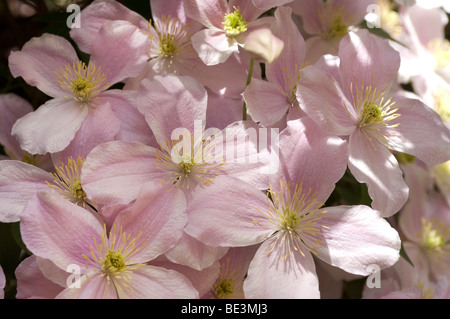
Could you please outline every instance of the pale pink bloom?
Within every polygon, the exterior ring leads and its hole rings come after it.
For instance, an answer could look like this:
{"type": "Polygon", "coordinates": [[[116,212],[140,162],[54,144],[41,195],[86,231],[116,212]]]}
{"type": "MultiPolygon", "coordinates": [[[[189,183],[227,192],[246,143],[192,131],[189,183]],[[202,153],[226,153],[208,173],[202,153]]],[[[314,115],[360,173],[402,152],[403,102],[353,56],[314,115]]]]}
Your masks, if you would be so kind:
{"type": "Polygon", "coordinates": [[[253,3],[255,7],[256,7],[263,10],[268,10],[275,7],[279,7],[284,5],[288,3],[294,1],[292,0],[252,0],[253,3]]]}
{"type": "Polygon", "coordinates": [[[279,7],[275,12],[275,21],[271,26],[272,32],[284,42],[284,49],[280,56],[272,63],[266,63],[266,74],[267,80],[253,79],[244,91],[243,96],[252,119],[259,122],[264,126],[269,127],[273,125],[285,117],[288,112],[292,118],[291,110],[295,108],[299,108],[296,96],[297,87],[301,74],[301,69],[304,65],[305,45],[304,40],[297,27],[292,20],[291,15],[291,9],[286,7],[279,7]]]}
{"type": "Polygon", "coordinates": [[[358,181],[367,184],[372,203],[372,207],[386,217],[393,215],[401,209],[408,197],[408,188],[404,181],[398,163],[391,150],[413,155],[430,165],[447,161],[450,157],[450,133],[441,120],[438,114],[425,105],[419,100],[395,95],[390,91],[395,88],[400,59],[398,52],[391,48],[388,42],[364,30],[352,32],[341,41],[338,60],[324,69],[317,65],[304,68],[297,93],[301,108],[309,116],[324,130],[338,136],[348,137],[349,147],[348,165],[351,172],[358,181]]]}
{"type": "Polygon", "coordinates": [[[5,275],[1,266],[0,267],[0,299],[3,299],[4,297],[4,290],[6,283],[6,279],[5,275]]]}
{"type": "Polygon", "coordinates": [[[32,154],[42,154],[62,151],[72,141],[84,122],[99,112],[104,120],[102,129],[114,135],[120,130],[121,119],[116,116],[114,109],[121,108],[120,114],[127,113],[136,118],[140,116],[135,107],[135,97],[130,93],[125,93],[120,90],[106,90],[112,85],[123,80],[132,74],[134,70],[129,70],[123,65],[102,57],[101,62],[91,58],[88,65],[78,59],[75,50],[67,39],[51,34],[43,34],[42,36],[34,38],[27,42],[20,51],[12,51],[9,57],[9,66],[12,74],[16,77],[21,76],[30,85],[34,86],[52,98],[33,112],[29,113],[17,120],[12,129],[12,133],[17,139],[24,150],[32,154]]]}
{"type": "MultiPolygon", "coordinates": [[[[91,211],[96,212],[97,205],[88,198],[81,184],[81,173],[83,164],[86,158],[87,153],[80,151],[80,149],[70,149],[73,153],[66,151],[55,154],[53,158],[53,168],[51,173],[33,165],[18,161],[10,160],[0,161],[0,221],[6,223],[19,221],[21,213],[29,200],[39,191],[47,191],[52,190],[67,200],[91,211]]],[[[85,145],[89,145],[88,141],[85,145]]]]}
{"type": "Polygon", "coordinates": [[[222,247],[242,247],[260,244],[250,266],[243,287],[246,298],[320,298],[319,285],[312,254],[321,259],[348,272],[360,275],[368,275],[368,264],[378,264],[382,269],[393,265],[399,258],[400,240],[398,234],[377,212],[366,206],[347,206],[321,207],[334,188],[334,184],[341,178],[345,171],[347,155],[347,146],[345,141],[325,134],[309,119],[289,121],[286,130],[280,134],[280,171],[274,179],[267,195],[245,183],[238,183],[230,176],[218,176],[214,184],[197,192],[188,207],[188,223],[185,231],[208,245],[222,247]]]}
{"type": "Polygon", "coordinates": [[[141,194],[134,204],[123,211],[116,218],[110,230],[88,211],[65,200],[51,192],[39,192],[30,201],[24,211],[21,223],[22,238],[28,249],[36,256],[47,259],[62,270],[67,272],[66,287],[56,298],[99,298],[103,299],[116,298],[198,298],[198,293],[186,277],[174,271],[146,264],[175,245],[179,239],[186,223],[184,196],[181,192],[167,192],[167,188],[144,188],[141,194]],[[71,270],[75,267],[79,267],[80,278],[72,282],[71,270]]]}
{"type": "Polygon", "coordinates": [[[252,31],[247,35],[246,40],[244,44],[244,48],[247,52],[251,53],[258,62],[264,62],[271,63],[276,60],[284,49],[284,42],[273,34],[269,28],[262,28],[252,31]]]}
{"type": "Polygon", "coordinates": [[[22,149],[16,139],[11,134],[12,127],[18,119],[29,113],[34,111],[32,105],[25,99],[14,93],[0,94],[0,112],[2,115],[0,118],[0,144],[2,145],[7,156],[4,157],[0,155],[0,159],[8,159],[19,160],[42,168],[46,170],[52,170],[52,165],[49,154],[43,155],[34,155],[27,152],[22,149]]]}
{"type": "Polygon", "coordinates": [[[40,258],[35,255],[31,255],[23,260],[17,267],[15,271],[15,277],[17,281],[17,292],[15,297],[18,299],[53,299],[66,288],[66,284],[68,273],[60,269],[50,262],[40,258]],[[59,274],[61,280],[56,280],[55,272],[59,274]],[[52,273],[51,279],[47,278],[45,274],[49,274],[52,273]]]}
{"type": "Polygon", "coordinates": [[[287,5],[293,8],[293,12],[301,17],[302,21],[302,25],[305,32],[306,46],[306,61],[310,63],[315,63],[323,54],[331,54],[336,55],[338,51],[340,41],[350,30],[355,29],[355,26],[364,20],[369,5],[378,3],[376,0],[361,0],[357,1],[347,0],[331,0],[327,1],[317,0],[295,0],[287,5]]]}
{"type": "Polygon", "coordinates": [[[450,13],[450,5],[448,1],[444,0],[415,0],[415,5],[425,8],[425,9],[442,8],[447,12],[450,13]]]}
{"type": "Polygon", "coordinates": [[[269,17],[259,18],[259,16],[265,11],[254,6],[252,1],[242,0],[233,0],[229,1],[223,0],[196,0],[192,1],[184,1],[185,8],[187,16],[203,24],[206,28],[195,33],[192,37],[192,44],[198,55],[203,62],[208,65],[214,65],[224,63],[232,54],[240,52],[239,47],[244,45],[248,34],[255,29],[267,27],[273,18],[269,17]]]}
{"type": "Polygon", "coordinates": [[[405,176],[405,180],[410,188],[410,198],[399,214],[399,229],[403,233],[404,239],[403,244],[408,255],[412,261],[417,272],[419,269],[426,277],[433,281],[436,281],[443,276],[450,276],[448,265],[450,264],[450,207],[445,200],[441,193],[434,191],[434,186],[432,178],[428,171],[413,163],[403,166],[405,176]]]}

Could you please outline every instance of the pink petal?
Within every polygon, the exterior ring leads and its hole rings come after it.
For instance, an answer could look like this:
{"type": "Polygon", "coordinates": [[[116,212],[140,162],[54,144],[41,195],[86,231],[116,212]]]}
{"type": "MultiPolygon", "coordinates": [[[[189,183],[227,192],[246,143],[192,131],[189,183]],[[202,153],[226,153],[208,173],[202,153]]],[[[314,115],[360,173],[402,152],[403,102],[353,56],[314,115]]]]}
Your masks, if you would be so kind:
{"type": "Polygon", "coordinates": [[[402,173],[395,158],[388,149],[374,138],[370,139],[363,130],[358,130],[350,136],[349,145],[349,159],[348,166],[351,172],[358,181],[367,184],[369,194],[372,199],[372,206],[375,210],[380,211],[383,217],[388,217],[398,212],[404,205],[408,197],[408,188],[403,179],[402,173]]]}
{"type": "Polygon", "coordinates": [[[104,23],[108,21],[121,20],[127,21],[144,29],[147,27],[147,20],[139,14],[117,1],[112,2],[110,1],[94,1],[83,9],[82,19],[82,27],[78,28],[72,28],[70,32],[70,36],[77,44],[81,51],[88,53],[90,53],[91,44],[94,43],[96,36],[104,23]]]}
{"type": "Polygon", "coordinates": [[[106,80],[111,86],[115,83],[120,82],[127,78],[137,76],[142,72],[149,58],[148,53],[150,43],[148,37],[138,27],[131,23],[126,21],[119,20],[117,21],[108,21],[103,24],[90,48],[91,60],[94,65],[101,68],[102,72],[106,75],[106,80]],[[120,50],[116,50],[119,46],[120,50]]]}
{"type": "Polygon", "coordinates": [[[137,109],[137,92],[126,90],[108,90],[101,93],[101,97],[110,103],[113,113],[120,123],[120,130],[116,136],[117,139],[125,141],[138,142],[152,146],[158,146],[155,142],[155,138],[145,119],[143,114],[137,109]]]}
{"type": "Polygon", "coordinates": [[[266,236],[270,234],[271,230],[261,225],[255,225],[254,220],[261,220],[262,214],[257,211],[257,208],[263,211],[268,208],[267,198],[263,193],[238,179],[223,175],[217,177],[212,185],[199,190],[194,194],[193,198],[188,207],[188,223],[185,230],[187,234],[210,246],[220,246],[224,247],[235,246],[245,246],[258,243],[264,240],[266,236]]]}
{"type": "Polygon", "coordinates": [[[51,190],[47,183],[53,181],[52,176],[47,172],[35,166],[18,161],[10,160],[5,160],[0,162],[0,207],[1,205],[0,221],[4,223],[15,222],[20,221],[20,215],[27,203],[33,196],[37,192],[51,190]]]}
{"type": "Polygon", "coordinates": [[[242,118],[243,103],[241,98],[231,98],[224,94],[216,93],[212,91],[208,90],[208,104],[206,114],[206,129],[211,128],[216,128],[222,130],[231,123],[241,120],[242,118]]]}
{"type": "Polygon", "coordinates": [[[302,74],[297,92],[297,98],[301,107],[309,117],[311,117],[322,129],[335,135],[349,135],[355,130],[356,126],[355,122],[356,114],[350,113],[353,109],[352,104],[343,93],[339,84],[332,76],[316,66],[308,66],[302,70],[302,74]]]}
{"type": "Polygon", "coordinates": [[[301,184],[303,189],[307,190],[311,189],[313,193],[318,192],[316,196],[319,202],[324,202],[328,199],[336,184],[344,174],[347,167],[348,155],[348,147],[345,141],[337,137],[329,135],[322,130],[309,118],[305,118],[294,121],[289,121],[288,126],[280,135],[280,170],[271,186],[276,190],[279,186],[279,180],[283,180],[289,182],[293,185],[297,185],[301,184]]]}
{"type": "Polygon", "coordinates": [[[75,51],[69,41],[62,37],[47,33],[44,33],[42,36],[33,38],[26,43],[20,51],[12,51],[9,57],[9,67],[12,74],[15,78],[21,76],[29,85],[34,86],[46,94],[52,97],[63,97],[66,93],[58,82],[56,72],[60,72],[61,68],[63,71],[67,65],[71,65],[79,60],[75,51]]]}
{"type": "Polygon", "coordinates": [[[260,9],[265,11],[270,9],[274,7],[277,7],[282,6],[287,3],[294,1],[292,0],[252,0],[254,6],[260,9]]]}
{"type": "Polygon", "coordinates": [[[40,298],[47,299],[54,299],[64,288],[46,278],[41,271],[36,261],[37,257],[35,255],[31,255],[23,260],[17,267],[15,271],[15,275],[17,282],[17,290],[16,299],[36,299],[40,298]]]}
{"type": "Polygon", "coordinates": [[[155,182],[160,183],[162,179],[165,175],[155,165],[159,164],[155,159],[156,149],[139,143],[120,141],[114,141],[101,144],[91,151],[83,165],[81,180],[83,187],[89,198],[96,202],[110,205],[120,203],[126,204],[137,198],[141,186],[147,183],[155,182]]]}
{"type": "Polygon", "coordinates": [[[8,93],[0,95],[0,112],[2,115],[0,118],[0,143],[10,154],[14,154],[20,159],[22,155],[22,151],[16,139],[12,137],[11,130],[15,122],[20,118],[29,113],[33,111],[33,108],[29,102],[18,95],[14,93],[8,93]]]}
{"type": "Polygon", "coordinates": [[[71,203],[59,195],[53,192],[38,192],[28,203],[21,216],[21,226],[22,238],[28,249],[38,256],[49,259],[59,267],[65,270],[70,264],[85,265],[86,261],[83,257],[84,254],[89,255],[89,250],[92,245],[95,237],[99,244],[103,228],[95,216],[88,211],[76,205],[71,203]]]}
{"type": "MultiPolygon", "coordinates": [[[[332,265],[340,268],[350,273],[365,276],[370,275],[373,271],[372,265],[377,265],[381,270],[390,267],[396,263],[399,258],[400,242],[400,238],[396,230],[390,226],[388,222],[377,212],[366,206],[359,205],[357,206],[345,206],[327,207],[326,212],[321,218],[319,222],[322,227],[321,230],[322,235],[314,237],[324,242],[320,248],[313,248],[319,258],[332,265]]],[[[304,240],[307,245],[316,246],[315,242],[304,240]]]]}
{"type": "Polygon", "coordinates": [[[222,23],[227,12],[228,5],[226,0],[209,1],[201,0],[193,0],[191,1],[184,1],[186,14],[189,17],[200,22],[209,28],[215,28],[222,29],[223,27],[222,23]]]}
{"type": "Polygon", "coordinates": [[[176,271],[148,265],[146,265],[137,270],[133,271],[131,280],[128,284],[133,288],[120,287],[120,283],[116,283],[120,288],[118,290],[119,294],[119,298],[124,299],[197,299],[199,298],[197,290],[193,286],[189,279],[176,271]]]}
{"type": "Polygon", "coordinates": [[[340,73],[343,85],[352,83],[356,79],[358,85],[370,86],[374,87],[377,86],[380,90],[391,87],[397,80],[397,75],[400,65],[400,56],[398,52],[392,48],[387,40],[372,34],[366,30],[362,29],[356,32],[351,32],[341,40],[339,49],[340,67],[340,73]]]}
{"type": "Polygon", "coordinates": [[[119,121],[112,112],[110,104],[106,101],[106,103],[99,106],[89,112],[75,136],[68,146],[62,151],[51,155],[56,167],[60,167],[63,164],[67,164],[67,159],[71,157],[76,160],[80,156],[85,159],[91,150],[101,143],[108,142],[114,140],[119,131],[120,125],[119,121]]]}
{"type": "Polygon", "coordinates": [[[450,131],[443,123],[439,115],[434,111],[419,100],[413,99],[400,99],[394,103],[398,109],[397,113],[401,115],[394,121],[399,125],[391,130],[394,132],[389,137],[391,147],[398,151],[413,155],[430,165],[435,165],[450,160],[450,131]]]}
{"type": "Polygon", "coordinates": [[[287,94],[288,87],[286,87],[286,72],[295,72],[291,75],[294,79],[297,71],[304,65],[305,49],[305,42],[297,27],[294,23],[291,16],[292,12],[292,9],[287,7],[278,7],[274,14],[275,16],[275,22],[272,24],[271,29],[274,35],[281,39],[284,43],[284,47],[282,52],[274,62],[266,65],[266,71],[267,77],[270,82],[277,83],[287,94]]]}
{"type": "Polygon", "coordinates": [[[146,262],[168,251],[176,245],[183,234],[183,230],[187,222],[186,209],[186,200],[182,191],[177,189],[173,189],[169,191],[169,187],[156,187],[153,185],[145,185],[142,188],[136,201],[130,209],[119,213],[114,223],[115,229],[118,234],[121,231],[128,236],[134,237],[139,236],[135,243],[136,247],[146,246],[133,256],[135,263],[146,262]]]}
{"type": "Polygon", "coordinates": [[[250,113],[253,120],[259,122],[264,126],[269,127],[281,119],[287,112],[290,106],[287,96],[280,89],[276,84],[263,80],[253,79],[249,85],[246,88],[243,94],[248,110],[250,113]]]}
{"type": "Polygon", "coordinates": [[[212,247],[205,244],[183,232],[183,235],[177,245],[164,255],[171,261],[178,264],[187,266],[191,268],[199,271],[212,266],[217,261],[224,256],[228,249],[227,247],[212,247]]]}
{"type": "Polygon", "coordinates": [[[12,129],[12,133],[19,142],[22,148],[32,154],[38,154],[53,153],[61,151],[68,146],[81,126],[89,111],[88,107],[81,106],[79,102],[71,99],[57,98],[48,101],[33,112],[29,113],[17,121],[12,129]]]}
{"type": "Polygon", "coordinates": [[[193,47],[198,54],[200,59],[208,66],[220,64],[225,62],[233,53],[237,53],[239,49],[236,40],[229,40],[227,36],[223,30],[209,29],[204,29],[194,34],[191,39],[193,47]]]}
{"type": "Polygon", "coordinates": [[[119,299],[117,289],[114,283],[108,281],[105,277],[101,277],[96,273],[89,273],[80,277],[80,287],[67,288],[60,293],[55,299],[119,299]]]}
{"type": "Polygon", "coordinates": [[[244,282],[244,291],[246,299],[293,299],[297,298],[302,299],[315,299],[320,298],[319,285],[314,263],[312,256],[305,247],[301,247],[303,251],[307,253],[303,256],[298,252],[293,252],[293,256],[288,256],[286,259],[281,256],[277,250],[267,253],[272,249],[273,239],[267,239],[257,251],[249,267],[248,275],[244,282]]]}
{"type": "MultiPolygon", "coordinates": [[[[153,80],[143,80],[139,89],[137,100],[139,111],[144,115],[146,120],[153,132],[159,144],[165,146],[167,141],[172,139],[172,134],[175,129],[186,129],[193,133],[196,128],[196,122],[204,125],[206,119],[207,93],[205,88],[198,82],[194,79],[188,76],[177,76],[172,74],[168,74],[164,76],[155,76],[153,80]]],[[[202,129],[203,125],[197,128],[202,129]]]]}

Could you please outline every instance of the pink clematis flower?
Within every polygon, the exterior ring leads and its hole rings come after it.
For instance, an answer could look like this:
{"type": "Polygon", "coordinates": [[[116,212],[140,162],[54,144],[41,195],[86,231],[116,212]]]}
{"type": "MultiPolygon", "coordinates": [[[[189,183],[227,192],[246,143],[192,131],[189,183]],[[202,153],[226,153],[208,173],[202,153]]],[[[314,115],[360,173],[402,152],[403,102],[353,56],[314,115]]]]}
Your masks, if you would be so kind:
{"type": "Polygon", "coordinates": [[[216,183],[196,194],[188,207],[188,221],[186,232],[208,245],[228,247],[242,247],[259,244],[257,251],[249,266],[248,274],[243,287],[246,298],[316,298],[320,297],[318,280],[312,254],[332,265],[343,269],[348,272],[360,275],[368,275],[368,265],[377,263],[382,269],[393,265],[399,259],[400,239],[397,233],[377,212],[366,206],[349,206],[321,207],[331,193],[335,184],[343,175],[346,167],[347,149],[346,141],[330,136],[321,131],[309,118],[288,122],[288,127],[280,134],[280,154],[281,166],[278,174],[274,178],[267,195],[247,184],[242,183],[236,184],[229,176],[218,176],[216,183]]]}
{"type": "Polygon", "coordinates": [[[434,184],[431,175],[424,169],[413,162],[402,167],[405,174],[405,179],[410,189],[411,197],[399,213],[399,228],[404,237],[403,243],[406,251],[413,263],[416,272],[422,272],[422,278],[427,278],[431,281],[437,282],[441,277],[450,276],[448,266],[450,262],[450,207],[441,194],[433,189],[434,184]]]}
{"type": "Polygon", "coordinates": [[[301,17],[303,28],[308,36],[306,42],[306,61],[310,63],[315,63],[323,54],[337,54],[340,42],[343,37],[358,24],[364,20],[369,5],[378,3],[376,0],[362,0],[358,1],[342,0],[331,0],[327,1],[317,0],[296,0],[286,5],[293,8],[293,12],[301,17]]]}
{"type": "Polygon", "coordinates": [[[112,85],[119,82],[132,75],[134,71],[119,63],[103,58],[99,61],[92,58],[88,65],[79,60],[74,49],[68,40],[51,34],[43,34],[42,36],[34,38],[27,42],[20,51],[12,51],[9,57],[9,64],[11,72],[15,77],[22,76],[27,83],[36,87],[52,98],[33,112],[27,114],[15,122],[11,132],[17,139],[24,150],[32,154],[38,154],[53,153],[61,151],[72,141],[84,122],[92,117],[99,116],[104,120],[102,129],[113,135],[118,134],[121,127],[121,118],[117,117],[114,111],[120,108],[119,115],[125,115],[125,121],[139,114],[135,108],[135,97],[132,92],[124,92],[120,90],[106,90],[112,85]]]}
{"type": "Polygon", "coordinates": [[[195,0],[193,1],[184,1],[187,16],[203,24],[206,28],[195,33],[192,37],[192,44],[198,55],[203,62],[208,65],[214,65],[223,63],[232,55],[239,52],[239,47],[244,45],[246,36],[253,31],[260,28],[266,28],[273,18],[270,17],[258,18],[265,11],[254,6],[251,1],[243,0],[234,0],[230,1],[220,0],[209,1],[205,0],[195,0]]]}
{"type": "Polygon", "coordinates": [[[113,226],[109,229],[85,209],[75,205],[50,192],[41,192],[32,198],[25,209],[21,223],[22,238],[27,247],[36,256],[47,259],[60,269],[67,272],[66,288],[55,298],[198,298],[198,293],[186,277],[174,271],[145,264],[174,246],[182,234],[186,221],[184,195],[179,192],[169,192],[164,188],[145,188],[133,205],[122,211],[116,218],[113,226]],[[80,277],[72,281],[71,270],[78,267],[80,277]]]}
{"type": "Polygon", "coordinates": [[[356,33],[352,32],[341,41],[338,60],[333,65],[326,68],[329,72],[318,66],[309,66],[304,69],[297,93],[301,108],[310,117],[324,130],[336,135],[348,137],[349,145],[348,167],[357,180],[367,184],[373,208],[381,212],[384,217],[390,216],[399,211],[408,198],[408,188],[404,181],[398,163],[391,150],[413,155],[431,165],[447,161],[450,157],[450,133],[441,120],[438,114],[425,105],[420,100],[393,96],[391,90],[395,87],[400,60],[398,52],[391,48],[386,40],[381,39],[365,30],[361,30],[356,33]]]}
{"type": "Polygon", "coordinates": [[[290,116],[295,116],[300,111],[296,97],[297,85],[300,79],[301,69],[304,65],[305,44],[304,40],[297,27],[292,20],[291,15],[292,9],[285,7],[279,7],[275,12],[275,21],[272,26],[272,32],[283,40],[285,44],[283,51],[279,57],[272,63],[266,63],[266,74],[268,81],[253,79],[244,92],[243,96],[253,120],[260,122],[262,126],[270,127],[282,119],[289,112],[290,116]]]}

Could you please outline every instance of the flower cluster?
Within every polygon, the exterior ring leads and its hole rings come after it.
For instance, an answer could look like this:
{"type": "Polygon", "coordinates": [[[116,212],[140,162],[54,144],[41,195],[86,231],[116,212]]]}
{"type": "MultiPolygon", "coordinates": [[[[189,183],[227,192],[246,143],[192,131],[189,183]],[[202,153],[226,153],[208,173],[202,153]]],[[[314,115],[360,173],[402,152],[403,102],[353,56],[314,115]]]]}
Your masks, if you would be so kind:
{"type": "MultiPolygon", "coordinates": [[[[440,1],[415,1],[359,0],[150,0],[151,20],[114,0],[94,0],[80,12],[81,24],[70,31],[70,40],[48,32],[33,38],[9,55],[9,69],[13,77],[20,78],[49,97],[45,103],[35,108],[25,99],[10,91],[0,96],[0,143],[5,148],[0,165],[0,223],[18,223],[24,252],[15,272],[16,298],[269,298],[341,298],[344,281],[363,280],[362,298],[450,298],[450,44],[444,35],[448,17],[440,1]]],[[[6,285],[1,271],[0,289],[6,285]]]]}

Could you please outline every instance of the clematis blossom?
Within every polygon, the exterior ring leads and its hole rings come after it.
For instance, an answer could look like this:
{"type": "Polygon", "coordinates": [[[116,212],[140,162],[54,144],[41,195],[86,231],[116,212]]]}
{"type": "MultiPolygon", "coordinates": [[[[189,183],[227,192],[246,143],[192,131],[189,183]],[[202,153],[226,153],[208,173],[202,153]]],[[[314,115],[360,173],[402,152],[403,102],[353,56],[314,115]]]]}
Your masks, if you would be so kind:
{"type": "Polygon", "coordinates": [[[206,28],[195,33],[192,37],[192,44],[201,60],[207,65],[216,65],[225,62],[234,53],[239,53],[239,46],[244,46],[246,36],[253,31],[262,28],[267,28],[273,18],[269,17],[259,18],[259,16],[265,11],[254,6],[252,1],[240,0],[225,1],[225,0],[196,0],[192,1],[184,1],[187,16],[203,24],[206,28]]]}
{"type": "Polygon", "coordinates": [[[43,105],[33,112],[29,113],[17,120],[12,129],[12,134],[18,141],[24,150],[32,154],[38,154],[53,153],[61,151],[69,145],[85,121],[100,111],[102,118],[109,121],[103,122],[103,130],[115,135],[121,130],[121,119],[125,113],[127,118],[139,114],[135,108],[135,96],[130,92],[123,92],[117,89],[106,90],[111,86],[134,74],[133,70],[105,58],[99,61],[92,58],[88,65],[78,59],[76,52],[69,41],[59,36],[44,33],[42,36],[33,38],[26,43],[20,51],[12,51],[9,57],[9,66],[12,74],[16,77],[20,76],[29,84],[36,87],[51,98],[43,105]],[[117,117],[114,112],[115,108],[120,108],[121,118],[117,117]]]}
{"type": "Polygon", "coordinates": [[[404,181],[398,163],[391,150],[413,155],[430,165],[447,161],[450,157],[450,130],[443,124],[439,115],[419,100],[394,94],[400,61],[399,54],[384,40],[363,30],[349,33],[349,35],[342,39],[339,51],[339,59],[323,67],[318,65],[305,67],[296,93],[302,110],[317,123],[322,129],[335,135],[348,138],[349,146],[348,168],[358,181],[367,184],[373,208],[381,212],[384,217],[391,216],[400,210],[408,198],[408,188],[404,181]]]}
{"type": "Polygon", "coordinates": [[[247,184],[242,183],[234,185],[233,179],[227,176],[218,176],[215,184],[197,193],[188,208],[188,221],[186,232],[210,246],[234,247],[259,246],[250,264],[243,288],[246,298],[320,298],[318,279],[312,254],[332,265],[358,275],[369,275],[368,265],[376,264],[383,268],[391,266],[399,259],[400,239],[397,233],[377,212],[366,206],[346,206],[322,207],[337,181],[341,178],[345,170],[347,154],[346,142],[338,138],[325,134],[309,118],[289,122],[287,127],[280,135],[280,150],[281,168],[273,179],[266,195],[247,184]]]}
{"type": "Polygon", "coordinates": [[[120,212],[110,230],[88,211],[65,200],[51,192],[40,192],[30,201],[25,209],[21,225],[22,237],[27,247],[37,256],[48,260],[61,270],[67,272],[66,287],[56,298],[98,298],[102,299],[117,298],[198,298],[198,293],[187,278],[177,272],[146,264],[172,247],[180,239],[186,218],[182,192],[167,192],[166,188],[152,189],[146,188],[135,204],[120,212]],[[74,266],[78,266],[80,277],[71,282],[70,271],[74,266]]]}
{"type": "Polygon", "coordinates": [[[266,75],[268,80],[253,79],[242,94],[253,120],[260,122],[262,126],[270,127],[284,118],[287,112],[291,118],[297,116],[300,111],[296,95],[297,86],[301,75],[301,68],[304,67],[305,45],[304,40],[297,27],[294,23],[291,17],[292,9],[285,7],[278,7],[274,14],[275,20],[271,27],[273,33],[284,41],[285,45],[282,53],[273,63],[266,63],[266,75]]]}

